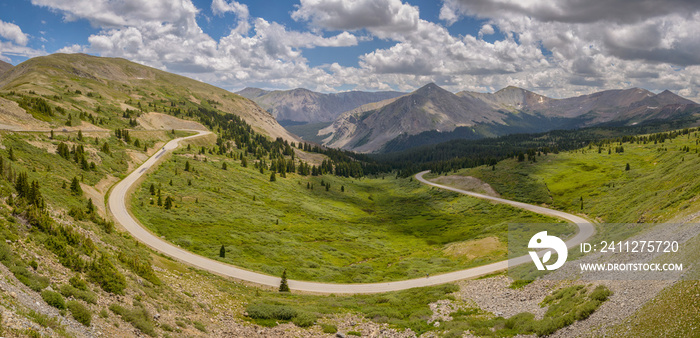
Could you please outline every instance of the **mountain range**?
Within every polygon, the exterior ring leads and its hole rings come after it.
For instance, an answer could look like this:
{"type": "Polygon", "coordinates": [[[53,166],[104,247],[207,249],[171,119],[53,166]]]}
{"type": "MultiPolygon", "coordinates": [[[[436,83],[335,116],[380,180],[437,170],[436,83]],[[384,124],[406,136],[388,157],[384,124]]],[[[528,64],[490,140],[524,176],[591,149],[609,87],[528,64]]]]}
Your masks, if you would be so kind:
{"type": "Polygon", "coordinates": [[[401,150],[414,146],[445,141],[457,138],[477,139],[515,133],[529,133],[560,129],[572,129],[604,124],[611,125],[632,125],[652,120],[680,118],[700,111],[700,105],[667,91],[657,94],[638,88],[622,90],[608,90],[587,95],[562,99],[549,98],[527,90],[511,86],[493,93],[480,93],[465,91],[452,93],[431,82],[411,93],[398,97],[362,106],[344,113],[329,126],[317,132],[324,137],[323,142],[326,146],[361,152],[380,152],[401,150]]]}
{"type": "Polygon", "coordinates": [[[333,121],[342,113],[366,104],[405,95],[405,93],[390,91],[369,92],[353,91],[328,94],[320,93],[301,88],[289,90],[281,90],[269,91],[257,88],[248,87],[236,93],[252,100],[270,113],[282,124],[294,124],[294,122],[305,122],[312,123],[333,121]]]}

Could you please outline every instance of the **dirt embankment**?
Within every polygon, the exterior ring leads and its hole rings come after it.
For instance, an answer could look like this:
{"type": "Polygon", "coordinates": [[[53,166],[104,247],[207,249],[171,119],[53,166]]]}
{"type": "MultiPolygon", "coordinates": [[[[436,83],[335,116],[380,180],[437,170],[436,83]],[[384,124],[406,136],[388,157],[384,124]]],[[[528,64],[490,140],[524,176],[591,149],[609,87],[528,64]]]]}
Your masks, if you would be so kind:
{"type": "Polygon", "coordinates": [[[460,189],[474,192],[496,197],[501,197],[488,183],[484,182],[477,178],[469,176],[449,175],[447,176],[440,176],[436,178],[431,180],[433,182],[453,187],[460,189]]]}
{"type": "Polygon", "coordinates": [[[42,129],[50,127],[48,123],[36,119],[31,115],[29,114],[15,102],[0,97],[0,128],[5,129],[12,130],[35,129],[42,129]]]}
{"type": "Polygon", "coordinates": [[[146,130],[162,130],[179,129],[202,130],[208,130],[201,123],[180,119],[169,115],[152,112],[141,115],[136,121],[146,130]]]}

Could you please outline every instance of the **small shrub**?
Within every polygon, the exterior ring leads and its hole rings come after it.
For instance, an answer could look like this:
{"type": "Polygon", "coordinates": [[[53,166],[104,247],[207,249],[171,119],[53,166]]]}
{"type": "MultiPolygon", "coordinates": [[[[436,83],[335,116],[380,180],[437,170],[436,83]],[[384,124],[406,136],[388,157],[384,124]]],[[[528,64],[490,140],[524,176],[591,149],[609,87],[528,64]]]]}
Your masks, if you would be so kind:
{"type": "Polygon", "coordinates": [[[590,298],[597,301],[602,302],[606,301],[611,294],[612,296],[612,292],[604,286],[602,285],[598,285],[593,291],[590,295],[590,298]]]}
{"type": "Polygon", "coordinates": [[[588,318],[600,305],[600,302],[596,300],[591,300],[576,308],[575,316],[576,320],[584,320],[588,318]]]}
{"type": "Polygon", "coordinates": [[[41,292],[42,299],[49,305],[54,307],[60,310],[61,309],[65,309],[66,307],[65,301],[63,296],[59,293],[47,290],[45,290],[41,292]]]}
{"type": "Polygon", "coordinates": [[[196,321],[194,321],[193,324],[196,329],[202,332],[207,333],[206,328],[203,323],[196,321]]]}
{"type": "Polygon", "coordinates": [[[90,326],[91,322],[92,314],[81,302],[77,301],[70,301],[66,304],[71,313],[74,319],[80,323],[86,326],[90,326]]]}
{"type": "Polygon", "coordinates": [[[173,327],[166,323],[162,323],[160,327],[165,331],[169,332],[173,332],[175,329],[173,327]]]}
{"type": "MultiPolygon", "coordinates": [[[[55,330],[61,328],[60,318],[56,317],[49,316],[44,314],[35,312],[34,310],[29,310],[28,317],[38,324],[43,327],[49,327],[55,330]]],[[[1,316],[0,321],[1,323],[1,316]]]]}
{"type": "Polygon", "coordinates": [[[109,307],[110,310],[121,317],[125,321],[131,323],[135,327],[140,330],[144,333],[152,336],[156,335],[153,323],[152,322],[151,317],[147,310],[141,306],[135,306],[134,308],[130,309],[125,308],[117,304],[111,304],[109,307]]]}
{"type": "Polygon", "coordinates": [[[522,312],[515,315],[509,318],[505,322],[505,328],[510,329],[516,330],[518,332],[532,332],[534,328],[534,314],[526,312],[522,312]]]}
{"type": "Polygon", "coordinates": [[[298,326],[304,328],[309,327],[315,324],[316,320],[316,316],[310,313],[306,312],[301,312],[296,315],[292,320],[293,323],[298,326]]]}
{"type": "Polygon", "coordinates": [[[349,331],[348,330],[347,335],[359,336],[363,335],[359,332],[355,331],[349,331]]]}
{"type": "Polygon", "coordinates": [[[519,289],[525,286],[530,284],[534,280],[514,280],[509,287],[509,288],[514,289],[519,289]]]}
{"type": "Polygon", "coordinates": [[[269,319],[286,320],[290,320],[296,316],[297,311],[291,307],[285,305],[273,304],[259,303],[255,303],[248,306],[246,310],[248,314],[248,317],[255,319],[269,319]]]}
{"type": "Polygon", "coordinates": [[[96,304],[96,297],[94,293],[90,291],[77,289],[71,285],[64,284],[59,289],[60,293],[67,298],[73,297],[74,298],[79,299],[91,304],[96,304]]]}
{"type": "Polygon", "coordinates": [[[100,317],[105,319],[109,317],[109,313],[106,309],[102,309],[99,313],[99,315],[100,317]]]}
{"type": "Polygon", "coordinates": [[[104,255],[92,263],[88,272],[89,278],[100,285],[104,291],[116,294],[122,294],[126,286],[126,279],[104,255]]]}
{"type": "Polygon", "coordinates": [[[321,324],[321,327],[324,333],[333,334],[337,332],[338,330],[336,326],[331,324],[321,324]]]}
{"type": "Polygon", "coordinates": [[[87,282],[82,279],[78,276],[74,276],[69,279],[69,284],[75,288],[79,290],[85,291],[89,288],[87,282]]]}

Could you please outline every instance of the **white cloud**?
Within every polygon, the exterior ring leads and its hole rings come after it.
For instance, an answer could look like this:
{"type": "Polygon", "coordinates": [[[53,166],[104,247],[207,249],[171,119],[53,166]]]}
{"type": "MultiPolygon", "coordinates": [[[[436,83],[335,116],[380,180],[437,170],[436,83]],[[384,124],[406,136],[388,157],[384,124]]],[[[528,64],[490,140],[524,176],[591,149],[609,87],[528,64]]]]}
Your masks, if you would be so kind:
{"type": "Polygon", "coordinates": [[[84,52],[84,47],[80,45],[76,44],[72,44],[74,45],[64,47],[56,51],[58,53],[64,53],[68,54],[79,53],[84,52]]]}
{"type": "Polygon", "coordinates": [[[63,14],[66,21],[74,21],[80,19],[87,19],[94,27],[106,27],[110,28],[140,25],[156,21],[173,23],[189,26],[199,10],[194,6],[190,0],[151,0],[147,1],[137,0],[121,0],[117,1],[103,0],[31,0],[32,4],[46,7],[63,14]]]}
{"type": "Polygon", "coordinates": [[[28,38],[27,34],[23,33],[20,27],[13,23],[4,22],[0,20],[0,36],[6,39],[10,40],[19,45],[24,46],[28,43],[29,38],[28,38]]]}
{"type": "Polygon", "coordinates": [[[478,34],[480,38],[486,35],[491,35],[495,33],[495,31],[492,25],[488,24],[486,24],[482,26],[478,33],[478,34]]]}
{"type": "MultiPolygon", "coordinates": [[[[63,15],[66,20],[86,19],[101,30],[89,37],[87,44],[64,47],[62,52],[84,52],[121,57],[195,78],[227,88],[241,88],[247,85],[281,88],[307,87],[313,90],[333,91],[337,88],[352,86],[360,90],[412,90],[431,81],[454,91],[464,90],[493,91],[509,85],[515,85],[556,97],[586,94],[597,90],[637,86],[655,90],[671,89],[697,98],[700,83],[700,17],[694,1],[638,2],[633,6],[626,0],[594,1],[589,7],[576,0],[469,0],[443,0],[440,15],[441,24],[420,19],[419,8],[398,0],[302,0],[290,15],[296,21],[309,23],[310,31],[294,31],[279,23],[251,17],[247,6],[235,0],[212,0],[210,9],[215,16],[235,15],[236,28],[217,41],[202,31],[195,20],[200,11],[188,0],[156,0],[147,2],[132,0],[31,0],[35,4],[45,6],[63,15]],[[306,48],[352,46],[368,39],[378,38],[393,41],[393,45],[358,56],[358,67],[345,67],[335,63],[312,68],[304,55],[306,48]],[[478,33],[454,36],[444,27],[467,15],[485,20],[478,33]],[[482,38],[497,31],[505,37],[489,43],[482,38]]],[[[19,41],[2,36],[14,42],[3,43],[0,58],[9,55],[6,50],[27,54],[37,52],[19,48],[19,41]]]]}
{"type": "Polygon", "coordinates": [[[235,1],[227,2],[224,0],[213,0],[211,7],[212,11],[215,15],[222,16],[227,12],[231,12],[235,14],[238,18],[238,26],[234,30],[238,33],[243,34],[247,34],[250,28],[249,19],[249,11],[247,6],[239,3],[235,1]]]}
{"type": "Polygon", "coordinates": [[[459,10],[455,7],[453,3],[449,1],[444,1],[439,14],[439,19],[445,21],[448,26],[453,24],[458,21],[460,17],[459,10]]]}
{"type": "Polygon", "coordinates": [[[330,30],[356,30],[365,29],[380,38],[393,38],[399,35],[410,34],[417,29],[420,20],[418,7],[403,3],[399,0],[301,0],[301,3],[292,14],[292,18],[298,21],[308,21],[315,27],[330,30]]]}
{"type": "Polygon", "coordinates": [[[0,60],[7,62],[12,62],[11,56],[30,57],[45,55],[45,51],[27,47],[29,40],[29,35],[23,32],[21,28],[18,25],[0,20],[0,40],[0,60]]]}
{"type": "Polygon", "coordinates": [[[68,18],[83,18],[103,29],[88,38],[87,45],[75,45],[63,48],[59,52],[86,52],[104,56],[121,57],[157,68],[185,75],[225,87],[231,87],[242,82],[263,82],[280,87],[299,86],[328,90],[343,84],[321,68],[311,68],[302,54],[302,49],[320,46],[331,47],[357,45],[358,38],[346,31],[328,35],[306,32],[291,31],[276,22],[269,22],[261,18],[250,19],[246,7],[235,2],[217,1],[212,2],[212,10],[217,16],[233,11],[239,19],[238,27],[218,41],[203,32],[195,20],[198,11],[188,0],[180,7],[190,9],[176,13],[168,13],[155,10],[147,10],[152,14],[139,16],[129,12],[120,16],[124,3],[98,2],[90,9],[77,10],[66,1],[34,0],[50,6],[55,10],[61,11],[68,18]],[[249,20],[252,24],[253,35],[249,37],[248,28],[241,29],[249,20]]]}

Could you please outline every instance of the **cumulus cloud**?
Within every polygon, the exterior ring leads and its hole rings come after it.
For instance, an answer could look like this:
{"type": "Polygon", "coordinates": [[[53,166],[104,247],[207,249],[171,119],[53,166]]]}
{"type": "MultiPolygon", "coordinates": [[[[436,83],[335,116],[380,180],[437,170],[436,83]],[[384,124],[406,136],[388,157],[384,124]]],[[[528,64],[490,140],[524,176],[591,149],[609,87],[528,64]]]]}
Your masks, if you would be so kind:
{"type": "Polygon", "coordinates": [[[0,20],[0,36],[6,39],[10,40],[19,45],[24,46],[28,43],[29,38],[26,34],[22,32],[21,28],[15,24],[6,22],[0,20]]]}
{"type": "Polygon", "coordinates": [[[94,27],[119,27],[139,25],[155,21],[188,24],[199,11],[190,0],[151,0],[147,1],[137,0],[122,0],[118,1],[102,0],[31,0],[34,5],[46,7],[63,14],[65,21],[74,21],[80,19],[87,19],[94,27]]]}
{"type": "MultiPolygon", "coordinates": [[[[671,89],[697,98],[700,82],[700,14],[696,1],[669,0],[664,2],[621,0],[595,1],[565,0],[443,0],[439,15],[440,23],[420,19],[420,8],[398,0],[302,0],[290,14],[292,19],[308,24],[306,31],[292,30],[279,23],[251,16],[247,6],[236,0],[212,0],[210,9],[215,16],[234,19],[235,27],[218,41],[202,31],[195,20],[200,11],[188,0],[157,0],[145,2],[134,0],[31,0],[34,4],[47,7],[63,15],[65,20],[87,20],[100,31],[88,37],[87,44],[66,47],[61,50],[122,57],[151,66],[192,77],[227,88],[240,88],[250,85],[278,88],[306,87],[315,90],[330,91],[349,86],[359,90],[412,90],[432,81],[451,90],[494,91],[511,84],[556,97],[586,94],[597,90],[638,86],[653,90],[671,89]],[[366,39],[391,40],[391,46],[374,50],[358,56],[358,66],[346,68],[336,63],[312,67],[303,55],[308,48],[354,46],[366,39]],[[452,36],[446,27],[460,20],[465,15],[483,20],[479,31],[452,36]],[[504,37],[496,41],[486,41],[482,38],[497,32],[504,37]]],[[[22,40],[4,35],[0,24],[0,35],[9,40],[1,48],[4,54],[8,43],[19,53],[22,40]]]]}
{"type": "Polygon", "coordinates": [[[486,35],[491,35],[495,33],[495,31],[492,25],[488,24],[486,24],[482,26],[478,33],[479,37],[482,37],[486,35]]]}
{"type": "Polygon", "coordinates": [[[328,47],[352,46],[358,43],[357,37],[346,31],[329,34],[288,30],[285,26],[259,18],[249,18],[248,7],[235,1],[215,0],[211,4],[213,14],[220,16],[232,13],[238,18],[238,26],[218,41],[202,31],[195,20],[199,10],[188,0],[184,0],[177,6],[178,10],[170,11],[167,7],[149,3],[146,11],[151,14],[138,14],[124,8],[128,1],[115,2],[109,1],[95,2],[92,7],[79,9],[69,1],[55,0],[34,0],[63,14],[67,20],[77,18],[85,19],[102,29],[90,36],[85,46],[76,45],[63,48],[61,52],[84,52],[107,56],[121,57],[157,68],[182,74],[224,87],[230,87],[243,83],[262,82],[279,87],[304,86],[316,89],[330,90],[343,84],[322,68],[311,68],[302,54],[302,50],[321,46],[328,47]]]}
{"type": "Polygon", "coordinates": [[[27,46],[30,36],[23,32],[21,28],[18,25],[0,20],[0,46],[0,60],[7,62],[11,62],[12,60],[10,56],[33,57],[47,54],[42,50],[35,49],[27,46]]]}
{"type": "Polygon", "coordinates": [[[227,12],[231,12],[235,14],[238,18],[238,26],[234,30],[238,33],[243,34],[247,34],[250,28],[248,21],[249,17],[249,11],[247,6],[239,3],[235,1],[227,2],[224,0],[213,0],[211,7],[212,11],[215,15],[222,16],[227,12]]]}
{"type": "Polygon", "coordinates": [[[522,15],[534,18],[540,21],[551,21],[573,23],[591,23],[605,21],[619,23],[632,23],[655,17],[678,13],[684,13],[691,15],[700,11],[700,2],[693,0],[641,1],[635,0],[592,0],[588,1],[572,0],[534,0],[530,1],[512,0],[445,0],[443,6],[465,15],[472,15],[489,18],[506,15],[522,15]]]}
{"type": "Polygon", "coordinates": [[[301,0],[300,4],[292,14],[292,18],[299,21],[308,21],[313,25],[320,28],[331,30],[356,30],[365,29],[380,38],[388,38],[410,33],[415,31],[420,21],[418,7],[403,3],[399,0],[301,0]]]}

